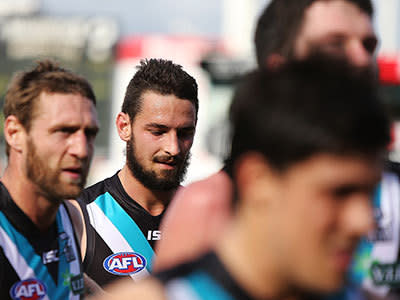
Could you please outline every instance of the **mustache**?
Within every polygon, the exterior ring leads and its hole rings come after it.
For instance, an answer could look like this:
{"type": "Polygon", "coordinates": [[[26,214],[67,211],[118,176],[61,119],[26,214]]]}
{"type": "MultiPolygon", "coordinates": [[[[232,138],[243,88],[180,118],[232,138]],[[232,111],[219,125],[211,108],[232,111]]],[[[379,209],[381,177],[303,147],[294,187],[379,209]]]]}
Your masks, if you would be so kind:
{"type": "Polygon", "coordinates": [[[163,163],[172,165],[176,165],[181,164],[184,160],[184,158],[180,156],[162,155],[158,155],[153,158],[153,161],[159,163],[163,163]]]}
{"type": "Polygon", "coordinates": [[[77,170],[81,172],[85,172],[89,169],[90,163],[91,162],[87,159],[80,159],[78,160],[74,160],[64,161],[61,166],[61,169],[72,169],[77,170]]]}

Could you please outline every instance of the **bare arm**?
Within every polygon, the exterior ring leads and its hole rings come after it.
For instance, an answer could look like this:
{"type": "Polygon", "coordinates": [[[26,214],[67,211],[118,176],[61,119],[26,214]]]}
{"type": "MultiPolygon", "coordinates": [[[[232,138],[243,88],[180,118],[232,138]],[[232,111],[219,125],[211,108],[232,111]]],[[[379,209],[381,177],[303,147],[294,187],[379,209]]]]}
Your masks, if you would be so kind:
{"type": "MultiPolygon", "coordinates": [[[[83,213],[79,204],[76,200],[66,200],[65,203],[70,214],[71,218],[74,228],[81,250],[81,256],[83,261],[86,253],[87,243],[87,239],[85,222],[84,218],[83,213]]],[[[84,281],[86,292],[87,294],[92,295],[90,294],[102,295],[103,291],[101,287],[84,272],[84,281]]]]}
{"type": "Polygon", "coordinates": [[[161,224],[162,239],[156,244],[156,257],[154,266],[155,270],[162,270],[195,257],[203,253],[209,249],[217,242],[230,218],[230,212],[232,193],[232,186],[231,181],[228,175],[221,171],[201,181],[192,184],[178,191],[171,203],[161,224]]]}
{"type": "Polygon", "coordinates": [[[87,243],[87,239],[85,221],[83,215],[83,213],[79,204],[76,200],[66,200],[65,203],[70,214],[71,218],[78,241],[80,245],[82,261],[84,260],[86,252],[87,243]]]}
{"type": "Polygon", "coordinates": [[[166,297],[164,293],[164,289],[160,282],[155,279],[148,279],[138,282],[134,282],[130,279],[123,279],[111,284],[105,288],[105,292],[98,294],[93,295],[93,296],[85,299],[90,300],[130,300],[134,299],[157,300],[166,300],[166,297]]]}

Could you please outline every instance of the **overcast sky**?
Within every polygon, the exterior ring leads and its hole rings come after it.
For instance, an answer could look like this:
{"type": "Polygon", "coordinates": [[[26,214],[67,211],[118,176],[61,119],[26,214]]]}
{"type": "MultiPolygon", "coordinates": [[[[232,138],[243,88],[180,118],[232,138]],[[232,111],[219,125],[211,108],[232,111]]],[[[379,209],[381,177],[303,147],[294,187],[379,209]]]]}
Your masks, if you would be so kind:
{"type": "Polygon", "coordinates": [[[67,15],[82,15],[86,16],[101,15],[115,17],[121,27],[121,31],[122,35],[140,33],[188,33],[218,36],[221,30],[222,0],[185,0],[181,1],[173,0],[152,0],[148,1],[142,0],[70,0],[66,1],[54,0],[41,0],[41,11],[46,14],[67,15]]]}
{"type": "MultiPolygon", "coordinates": [[[[223,18],[223,2],[228,1],[232,3],[243,0],[137,0],[70,0],[66,1],[56,0],[35,0],[40,2],[41,11],[45,14],[70,16],[75,15],[92,16],[94,15],[114,17],[119,24],[122,35],[150,33],[158,33],[177,34],[182,33],[206,35],[217,37],[222,34],[223,18]]],[[[395,33],[390,32],[400,25],[400,18],[394,17],[398,20],[397,24],[381,26],[377,26],[378,34],[383,38],[393,40],[393,34],[398,35],[398,31],[395,33]]],[[[265,6],[269,0],[254,0],[260,8],[265,6]]],[[[395,3],[400,0],[371,0],[376,4],[382,2],[395,3]]],[[[383,22],[386,17],[379,14],[380,9],[376,6],[376,14],[383,22]]],[[[400,44],[400,37],[395,36],[396,44],[400,44]]],[[[400,6],[396,7],[400,10],[400,6]]]]}

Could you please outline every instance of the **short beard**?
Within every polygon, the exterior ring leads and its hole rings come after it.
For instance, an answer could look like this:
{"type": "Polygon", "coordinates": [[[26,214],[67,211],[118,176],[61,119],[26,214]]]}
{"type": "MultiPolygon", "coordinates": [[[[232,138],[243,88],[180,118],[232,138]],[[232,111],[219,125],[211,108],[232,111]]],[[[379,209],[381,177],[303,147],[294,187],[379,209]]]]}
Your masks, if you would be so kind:
{"type": "Polygon", "coordinates": [[[67,199],[74,199],[79,196],[85,184],[86,177],[85,175],[83,180],[70,188],[66,187],[65,183],[60,182],[61,169],[52,170],[45,159],[38,155],[36,147],[30,138],[28,141],[28,148],[26,166],[26,171],[28,179],[35,184],[43,195],[43,196],[54,203],[61,203],[62,200],[67,199]]]}
{"type": "Polygon", "coordinates": [[[127,161],[127,165],[130,171],[135,178],[141,182],[144,186],[150,190],[159,191],[170,191],[178,188],[185,177],[190,160],[190,152],[184,160],[179,160],[177,164],[179,167],[173,170],[163,170],[162,172],[165,177],[161,177],[151,170],[150,171],[146,170],[143,166],[137,159],[136,154],[136,150],[134,144],[133,137],[127,142],[126,153],[127,161]]]}

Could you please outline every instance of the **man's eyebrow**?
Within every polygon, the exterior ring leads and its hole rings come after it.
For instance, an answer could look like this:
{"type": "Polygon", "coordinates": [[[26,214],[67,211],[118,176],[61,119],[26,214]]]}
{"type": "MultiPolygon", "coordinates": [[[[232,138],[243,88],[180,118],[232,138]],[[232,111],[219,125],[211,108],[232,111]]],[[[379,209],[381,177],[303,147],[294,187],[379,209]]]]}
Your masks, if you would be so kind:
{"type": "Polygon", "coordinates": [[[55,124],[48,129],[54,131],[62,129],[73,129],[77,130],[81,127],[79,126],[81,125],[73,123],[69,123],[65,122],[66,123],[61,123],[55,124]]]}
{"type": "Polygon", "coordinates": [[[189,126],[188,126],[180,128],[182,130],[194,130],[195,128],[195,126],[191,125],[189,126]]]}
{"type": "Polygon", "coordinates": [[[167,129],[170,127],[160,124],[154,123],[150,123],[145,125],[146,128],[159,129],[167,129]]]}

